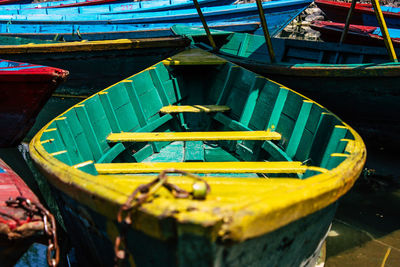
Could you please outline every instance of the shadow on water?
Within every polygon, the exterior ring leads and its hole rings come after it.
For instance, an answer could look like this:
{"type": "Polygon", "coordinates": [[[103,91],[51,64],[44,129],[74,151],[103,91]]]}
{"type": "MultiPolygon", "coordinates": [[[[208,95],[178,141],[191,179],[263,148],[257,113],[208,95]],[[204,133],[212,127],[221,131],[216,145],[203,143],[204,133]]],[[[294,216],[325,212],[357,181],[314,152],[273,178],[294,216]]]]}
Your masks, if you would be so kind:
{"type": "Polygon", "coordinates": [[[368,157],[366,165],[366,169],[349,193],[340,199],[339,205],[332,228],[327,239],[327,258],[326,267],[341,266],[400,266],[400,222],[399,218],[400,196],[400,157],[398,154],[383,150],[382,149],[368,149],[368,157]]]}

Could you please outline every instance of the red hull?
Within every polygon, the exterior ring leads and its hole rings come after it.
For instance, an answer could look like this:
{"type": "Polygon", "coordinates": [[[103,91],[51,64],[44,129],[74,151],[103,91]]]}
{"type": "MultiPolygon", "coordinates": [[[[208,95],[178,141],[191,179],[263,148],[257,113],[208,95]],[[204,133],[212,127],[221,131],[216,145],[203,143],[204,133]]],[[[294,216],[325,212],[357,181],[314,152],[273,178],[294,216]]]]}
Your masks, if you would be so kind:
{"type": "Polygon", "coordinates": [[[0,159],[0,260],[1,266],[13,266],[19,258],[29,247],[34,241],[37,241],[42,238],[43,234],[44,225],[41,217],[36,215],[32,216],[28,215],[24,209],[20,208],[11,207],[6,204],[6,201],[10,198],[16,199],[18,197],[23,197],[31,200],[35,202],[40,202],[34,194],[14,171],[0,159]]]}
{"type": "MultiPolygon", "coordinates": [[[[344,43],[360,45],[385,47],[384,41],[382,37],[378,35],[373,33],[377,28],[372,26],[367,26],[355,25],[351,24],[347,35],[345,39],[344,43]]],[[[344,23],[337,23],[322,21],[314,21],[310,26],[321,33],[321,39],[328,42],[339,42],[344,27],[344,23]]],[[[391,38],[392,42],[395,47],[400,47],[400,38],[391,38]]]]}
{"type": "Polygon", "coordinates": [[[118,2],[121,2],[121,0],[85,0],[87,1],[77,3],[65,4],[61,4],[57,6],[41,7],[42,8],[55,8],[72,7],[84,6],[95,5],[106,4],[118,2]]]}
{"type": "Polygon", "coordinates": [[[0,0],[0,5],[15,4],[23,4],[30,3],[33,1],[31,0],[0,0]]]}
{"type": "Polygon", "coordinates": [[[55,89],[68,75],[68,71],[56,68],[24,64],[26,65],[4,68],[0,68],[0,147],[6,147],[13,146],[19,143],[32,126],[38,113],[49,98],[55,89]]]}
{"type": "MultiPolygon", "coordinates": [[[[347,14],[352,3],[342,2],[337,2],[325,0],[315,0],[315,4],[326,14],[327,18],[331,20],[336,22],[340,22],[344,23],[346,20],[347,14]]],[[[351,20],[351,24],[365,25],[364,20],[363,22],[362,14],[369,14],[375,16],[373,8],[371,4],[365,4],[357,3],[351,20]]],[[[392,12],[383,12],[384,18],[395,18],[400,19],[400,14],[392,12]]]]}

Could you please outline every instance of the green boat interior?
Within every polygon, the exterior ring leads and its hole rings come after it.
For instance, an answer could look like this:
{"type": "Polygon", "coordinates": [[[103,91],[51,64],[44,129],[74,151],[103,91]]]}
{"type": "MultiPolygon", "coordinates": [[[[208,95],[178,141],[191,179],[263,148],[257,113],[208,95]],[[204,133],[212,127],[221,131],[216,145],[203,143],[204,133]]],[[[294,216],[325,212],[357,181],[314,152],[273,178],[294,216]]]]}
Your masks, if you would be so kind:
{"type": "Polygon", "coordinates": [[[245,177],[296,177],[301,179],[333,169],[350,155],[349,141],[354,140],[351,130],[334,115],[316,103],[276,83],[214,56],[204,56],[204,52],[196,54],[192,51],[157,64],[110,87],[103,90],[63,113],[44,128],[40,140],[46,151],[62,162],[92,175],[105,174],[131,174],[158,173],[165,169],[173,168],[206,176],[245,177]],[[195,64],[202,58],[201,65],[195,64]]]}
{"type": "MultiPolygon", "coordinates": [[[[278,62],[292,64],[312,63],[319,64],[349,64],[386,63],[390,62],[387,52],[384,48],[380,48],[345,44],[340,45],[336,43],[308,41],[283,38],[273,38],[271,39],[277,63],[278,62]]],[[[270,63],[270,59],[264,36],[245,33],[236,33],[212,30],[213,38],[218,48],[218,53],[224,54],[256,61],[264,63],[270,63]]],[[[204,30],[200,30],[195,28],[180,25],[176,25],[171,28],[178,35],[185,35],[189,37],[195,42],[197,46],[211,50],[210,44],[204,30]]]]}

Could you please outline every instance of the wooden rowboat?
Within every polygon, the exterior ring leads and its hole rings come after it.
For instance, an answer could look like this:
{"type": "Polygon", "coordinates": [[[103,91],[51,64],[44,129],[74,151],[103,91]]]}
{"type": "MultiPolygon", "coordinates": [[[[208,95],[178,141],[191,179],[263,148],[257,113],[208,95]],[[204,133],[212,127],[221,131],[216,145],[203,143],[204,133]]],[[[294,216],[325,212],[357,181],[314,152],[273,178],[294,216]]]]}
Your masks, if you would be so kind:
{"type": "Polygon", "coordinates": [[[46,219],[53,219],[49,222],[55,227],[55,220],[42,205],[37,197],[17,174],[0,158],[0,257],[1,267],[13,266],[17,261],[34,242],[42,242],[46,241],[44,238],[45,233],[43,215],[49,216],[46,219]]]}
{"type": "MultiPolygon", "coordinates": [[[[101,14],[108,13],[129,12],[133,13],[148,12],[193,8],[193,0],[153,0],[151,1],[129,2],[86,6],[76,7],[68,7],[65,5],[47,7],[42,5],[50,4],[55,2],[46,2],[27,5],[22,5],[12,8],[5,6],[0,6],[0,13],[4,15],[9,14],[31,15],[36,14],[79,14],[96,13],[101,14]],[[56,7],[63,7],[61,8],[54,8],[56,7]]],[[[200,0],[198,2],[201,7],[208,6],[214,6],[231,4],[235,0],[200,0]]]]}
{"type": "MultiPolygon", "coordinates": [[[[166,24],[137,24],[133,25],[129,24],[103,25],[90,25],[68,24],[59,25],[51,24],[42,25],[38,24],[28,24],[24,25],[18,24],[6,24],[0,25],[0,37],[13,37],[28,38],[44,40],[78,41],[85,40],[93,41],[98,40],[133,39],[144,38],[148,38],[169,37],[174,36],[170,29],[175,23],[170,23],[166,24]]],[[[237,32],[253,32],[259,28],[259,19],[250,18],[235,22],[222,20],[215,23],[209,23],[209,26],[212,28],[237,32]]],[[[276,33],[290,21],[292,17],[284,17],[268,28],[271,32],[276,33]]],[[[186,26],[200,27],[202,23],[185,23],[186,26]]]]}
{"type": "Polygon", "coordinates": [[[4,60],[0,60],[0,147],[4,147],[13,146],[19,143],[33,124],[37,115],[43,106],[50,97],[52,93],[59,84],[67,78],[68,71],[56,68],[4,60]]]}
{"type": "MultiPolygon", "coordinates": [[[[272,41],[277,62],[271,63],[264,37],[248,34],[221,32],[214,37],[219,48],[217,54],[233,62],[294,89],[311,97],[350,123],[362,134],[363,138],[369,138],[367,144],[391,147],[400,147],[400,142],[396,136],[400,131],[400,108],[397,104],[400,100],[400,92],[397,86],[400,82],[400,63],[392,63],[385,48],[323,42],[274,38],[272,41]]],[[[204,30],[191,29],[183,26],[177,26],[172,29],[177,33],[190,37],[202,47],[201,43],[208,43],[204,30]]]]}
{"type": "MultiPolygon", "coordinates": [[[[335,22],[345,23],[346,19],[351,3],[349,2],[340,2],[325,0],[316,0],[315,3],[326,15],[327,18],[335,22]]],[[[353,14],[351,18],[351,23],[359,25],[370,26],[378,26],[378,24],[372,5],[373,4],[357,3],[354,10],[353,14]]],[[[382,6],[381,9],[384,16],[387,27],[392,28],[400,28],[400,8],[396,8],[392,7],[382,6]]]]}
{"type": "Polygon", "coordinates": [[[350,189],[360,173],[366,158],[366,151],[362,139],[353,129],[320,105],[285,87],[199,49],[190,49],[130,77],[94,95],[63,113],[39,131],[30,144],[30,154],[39,169],[55,188],[61,210],[81,263],[99,266],[112,266],[114,259],[114,244],[119,259],[123,258],[125,240],[128,264],[139,266],[174,266],[249,265],[284,266],[313,265],[334,214],[336,200],[350,189]],[[131,213],[121,210],[119,223],[116,216],[124,202],[126,207],[137,206],[131,213]],[[129,201],[128,196],[137,189],[138,194],[129,201]],[[183,176],[171,175],[167,172],[181,172],[183,176]],[[201,177],[189,173],[200,173],[201,177]]]}
{"type": "MultiPolygon", "coordinates": [[[[379,27],[371,26],[366,26],[350,24],[348,32],[344,41],[346,43],[368,46],[378,46],[385,47],[383,36],[379,27]]],[[[339,23],[324,21],[314,21],[310,26],[311,28],[320,32],[322,40],[332,42],[339,42],[342,33],[344,28],[345,23],[339,23]]],[[[400,29],[390,29],[389,27],[388,31],[392,41],[393,47],[400,47],[400,29]]]]}
{"type": "MultiPolygon", "coordinates": [[[[0,15],[0,24],[29,24],[33,23],[38,24],[54,24],[55,26],[59,24],[78,24],[82,25],[111,24],[161,24],[172,23],[170,24],[201,22],[196,9],[192,8],[189,9],[136,13],[126,12],[120,12],[114,13],[110,12],[103,14],[89,13],[91,14],[45,14],[23,15],[0,15]]],[[[279,25],[282,21],[289,22],[303,11],[313,1],[309,0],[274,0],[276,1],[263,2],[262,7],[271,26],[279,25]]],[[[252,17],[257,16],[257,7],[255,3],[248,4],[215,6],[211,7],[203,7],[202,10],[204,16],[208,22],[215,22],[228,20],[235,22],[252,17]]]]}

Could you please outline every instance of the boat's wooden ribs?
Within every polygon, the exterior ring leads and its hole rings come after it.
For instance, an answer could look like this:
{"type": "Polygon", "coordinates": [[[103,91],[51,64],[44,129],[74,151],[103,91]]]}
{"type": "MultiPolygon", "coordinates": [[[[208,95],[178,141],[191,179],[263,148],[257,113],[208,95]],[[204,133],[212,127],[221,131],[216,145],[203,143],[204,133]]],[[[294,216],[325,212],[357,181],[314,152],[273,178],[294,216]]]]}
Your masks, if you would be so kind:
{"type": "Polygon", "coordinates": [[[95,164],[95,168],[99,174],[122,174],[145,173],[158,173],[164,170],[173,168],[193,173],[304,173],[308,170],[323,172],[328,171],[322,168],[304,165],[300,162],[296,161],[290,162],[178,162],[136,163],[111,163],[95,164]]]}
{"type": "Polygon", "coordinates": [[[170,106],[165,106],[159,111],[162,113],[199,113],[206,112],[204,113],[215,112],[225,112],[230,110],[231,109],[227,106],[219,105],[184,105],[180,106],[172,105],[168,105],[170,106]]]}
{"type": "Polygon", "coordinates": [[[142,132],[116,133],[112,133],[107,137],[107,141],[112,142],[149,142],[172,141],[196,141],[239,140],[278,140],[282,137],[278,132],[264,131],[222,131],[220,132],[142,132]]]}

